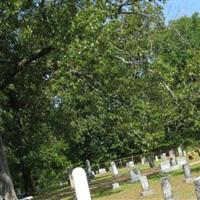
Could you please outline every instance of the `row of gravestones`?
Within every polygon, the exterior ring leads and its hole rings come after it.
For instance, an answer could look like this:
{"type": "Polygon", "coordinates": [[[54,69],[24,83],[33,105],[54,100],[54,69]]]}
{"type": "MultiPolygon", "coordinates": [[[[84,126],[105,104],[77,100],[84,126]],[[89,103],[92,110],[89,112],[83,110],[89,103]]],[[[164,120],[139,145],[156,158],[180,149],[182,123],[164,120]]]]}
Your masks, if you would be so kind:
{"type": "MultiPolygon", "coordinates": [[[[90,190],[89,188],[87,175],[84,170],[85,169],[79,168],[75,168],[72,172],[73,186],[75,190],[76,197],[74,198],[77,200],[91,200],[90,190]]],[[[140,181],[142,189],[141,195],[145,196],[153,194],[153,190],[149,187],[147,176],[142,176],[139,170],[137,169],[130,168],[131,183],[132,182],[140,181]]],[[[186,183],[189,183],[194,182],[196,194],[197,196],[197,200],[200,200],[200,177],[194,178],[192,176],[188,162],[182,166],[184,173],[184,179],[186,183]]],[[[171,185],[168,177],[163,177],[161,180],[161,186],[163,191],[164,199],[167,200],[175,200],[175,198],[173,192],[171,188],[171,185]]],[[[111,162],[111,166],[113,174],[114,177],[117,177],[119,174],[118,170],[114,162],[111,162]]],[[[116,189],[120,187],[119,183],[114,181],[113,185],[113,189],[116,189]]],[[[113,178],[116,180],[118,179],[113,178]]]]}

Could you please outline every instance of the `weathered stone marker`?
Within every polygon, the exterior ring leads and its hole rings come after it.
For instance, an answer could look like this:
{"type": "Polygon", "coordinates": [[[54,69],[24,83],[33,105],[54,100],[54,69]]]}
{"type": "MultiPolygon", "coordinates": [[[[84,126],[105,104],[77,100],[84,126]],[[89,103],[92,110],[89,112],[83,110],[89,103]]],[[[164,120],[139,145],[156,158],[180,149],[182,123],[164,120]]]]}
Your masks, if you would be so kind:
{"type": "Polygon", "coordinates": [[[195,188],[197,199],[198,200],[200,200],[200,177],[198,177],[194,179],[195,188]]]}
{"type": "Polygon", "coordinates": [[[86,174],[83,168],[77,167],[79,168],[75,168],[72,172],[72,176],[73,178],[75,191],[76,195],[76,199],[79,200],[91,200],[91,197],[89,188],[86,174]]]}
{"type": "Polygon", "coordinates": [[[163,191],[164,197],[165,200],[175,200],[175,198],[172,191],[170,182],[168,178],[169,177],[163,177],[161,180],[161,186],[163,191]]]}
{"type": "Polygon", "coordinates": [[[135,182],[139,181],[140,176],[141,178],[141,174],[140,170],[135,168],[136,169],[131,169],[130,172],[131,182],[135,182]]]}
{"type": "Polygon", "coordinates": [[[92,170],[91,169],[90,161],[87,159],[86,161],[87,173],[91,173],[92,170]]]}
{"type": "Polygon", "coordinates": [[[161,158],[161,159],[166,161],[167,159],[166,153],[162,153],[161,158]]]}
{"type": "Polygon", "coordinates": [[[158,156],[156,154],[155,159],[157,163],[159,160],[158,156]]]}
{"type": "Polygon", "coordinates": [[[187,160],[186,157],[177,157],[176,160],[178,165],[181,166],[185,164],[187,164],[187,160]]]}
{"type": "Polygon", "coordinates": [[[183,152],[181,147],[179,146],[177,150],[178,150],[178,154],[181,158],[183,156],[183,152]]]}
{"type": "Polygon", "coordinates": [[[185,179],[183,180],[187,183],[191,183],[195,181],[194,180],[192,176],[189,164],[185,164],[182,166],[184,173],[184,174],[185,179]]]}
{"type": "Polygon", "coordinates": [[[171,171],[171,167],[170,162],[168,159],[167,161],[160,163],[160,168],[161,172],[167,172],[171,171]]]}
{"type": "Polygon", "coordinates": [[[112,161],[111,164],[111,170],[114,176],[118,176],[119,174],[119,172],[114,161],[112,161]]]}
{"type": "Polygon", "coordinates": [[[140,176],[140,178],[139,178],[142,188],[142,190],[141,195],[144,196],[152,195],[153,194],[153,190],[150,189],[149,186],[147,178],[147,176],[140,176]]]}

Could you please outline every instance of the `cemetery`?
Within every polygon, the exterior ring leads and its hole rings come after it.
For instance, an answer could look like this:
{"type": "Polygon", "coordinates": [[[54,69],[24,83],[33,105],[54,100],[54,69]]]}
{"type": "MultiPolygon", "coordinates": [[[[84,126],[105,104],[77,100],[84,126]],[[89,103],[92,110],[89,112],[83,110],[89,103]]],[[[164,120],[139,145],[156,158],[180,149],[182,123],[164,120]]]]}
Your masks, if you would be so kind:
{"type": "Polygon", "coordinates": [[[200,0],[0,0],[0,200],[200,200],[200,0]]]}
{"type": "MultiPolygon", "coordinates": [[[[122,158],[118,165],[113,161],[110,162],[110,168],[106,169],[101,168],[95,174],[92,170],[92,165],[89,160],[86,160],[85,169],[79,167],[74,169],[72,172],[72,179],[70,183],[63,183],[64,187],[60,187],[56,192],[56,190],[51,194],[41,197],[39,196],[34,199],[42,200],[43,198],[51,200],[56,199],[69,200],[74,198],[78,200],[114,200],[114,199],[118,200],[122,199],[127,200],[135,199],[160,200],[164,199],[167,200],[173,200],[177,199],[184,200],[200,199],[200,158],[198,154],[192,151],[193,159],[189,160],[190,151],[189,153],[183,152],[179,146],[175,155],[175,151],[155,156],[154,159],[155,166],[151,169],[149,163],[145,157],[139,156],[142,158],[140,162],[131,160],[121,165],[122,158]],[[172,158],[176,160],[174,162],[170,162],[172,158]]],[[[129,157],[129,159],[134,159],[134,157],[129,157]]]]}

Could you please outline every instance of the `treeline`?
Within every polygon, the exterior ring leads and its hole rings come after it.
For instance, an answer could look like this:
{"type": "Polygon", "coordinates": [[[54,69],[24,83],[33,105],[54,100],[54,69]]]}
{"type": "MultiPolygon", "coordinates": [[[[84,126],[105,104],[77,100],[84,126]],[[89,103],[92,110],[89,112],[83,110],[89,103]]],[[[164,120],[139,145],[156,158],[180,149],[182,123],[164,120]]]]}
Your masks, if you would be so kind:
{"type": "Polygon", "coordinates": [[[95,163],[106,161],[120,157],[167,149],[181,145],[185,146],[198,143],[200,137],[199,133],[200,119],[200,42],[199,38],[200,30],[200,18],[197,13],[190,17],[183,17],[166,25],[162,8],[165,2],[157,1],[98,1],[60,0],[52,1],[38,0],[26,1],[1,1],[0,6],[0,133],[1,138],[0,149],[0,183],[4,186],[3,195],[6,199],[16,199],[10,176],[15,184],[28,194],[34,194],[36,186],[43,188],[71,163],[77,163],[88,159],[95,163]]]}

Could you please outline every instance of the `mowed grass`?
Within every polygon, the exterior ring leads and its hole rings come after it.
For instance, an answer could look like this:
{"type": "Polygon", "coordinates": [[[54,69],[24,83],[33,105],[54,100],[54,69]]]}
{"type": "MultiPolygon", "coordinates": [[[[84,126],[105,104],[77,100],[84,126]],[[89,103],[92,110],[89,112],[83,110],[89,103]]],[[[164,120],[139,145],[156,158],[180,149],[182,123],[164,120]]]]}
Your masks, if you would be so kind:
{"type": "MultiPolygon", "coordinates": [[[[149,181],[150,188],[154,191],[154,194],[150,196],[146,196],[144,197],[139,194],[142,190],[139,182],[135,183],[126,183],[121,185],[121,188],[115,191],[111,189],[111,188],[97,193],[93,195],[93,199],[96,200],[143,200],[141,199],[150,200],[163,200],[163,194],[161,189],[160,180],[162,177],[167,176],[170,178],[172,189],[177,200],[196,200],[196,196],[195,191],[194,184],[188,184],[184,182],[184,178],[182,170],[177,170],[179,171],[172,172],[167,175],[168,174],[158,173],[160,174],[153,175],[148,177],[149,181]]],[[[200,176],[200,164],[198,164],[191,167],[193,176],[198,177],[196,176],[200,176]]]]}
{"type": "MultiPolygon", "coordinates": [[[[136,199],[143,200],[162,200],[164,199],[160,184],[160,179],[165,176],[169,176],[172,187],[172,189],[177,200],[191,200],[196,199],[195,189],[194,188],[194,184],[188,184],[183,181],[184,179],[183,171],[181,169],[167,174],[157,172],[153,175],[149,175],[148,177],[150,188],[154,191],[154,195],[144,197],[140,195],[142,190],[139,182],[135,183],[129,183],[129,173],[127,167],[119,169],[121,176],[119,177],[120,181],[120,189],[116,190],[112,190],[112,186],[113,178],[111,173],[109,172],[103,175],[98,174],[92,181],[90,185],[90,189],[92,194],[92,200],[138,200],[136,199]]],[[[66,182],[62,187],[57,186],[46,191],[35,197],[36,200],[73,200],[74,192],[66,182]]],[[[193,166],[191,166],[193,176],[196,177],[200,176],[200,158],[197,154],[192,161],[187,161],[193,163],[193,166]]],[[[142,165],[137,163],[136,167],[147,174],[149,170],[149,165],[147,164],[142,165]]],[[[158,166],[161,161],[156,163],[155,171],[159,169],[158,166]]]]}

